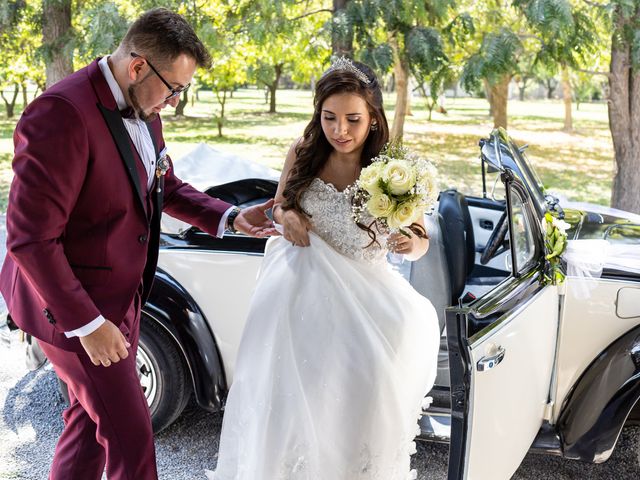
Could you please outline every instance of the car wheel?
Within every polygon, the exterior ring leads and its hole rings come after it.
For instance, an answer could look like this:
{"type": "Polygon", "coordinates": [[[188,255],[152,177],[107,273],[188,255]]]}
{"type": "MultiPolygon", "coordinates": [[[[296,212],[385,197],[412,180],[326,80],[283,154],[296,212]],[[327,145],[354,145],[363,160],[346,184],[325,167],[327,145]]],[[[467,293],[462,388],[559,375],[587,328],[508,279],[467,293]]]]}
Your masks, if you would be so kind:
{"type": "Polygon", "coordinates": [[[187,369],[182,355],[168,333],[152,319],[142,313],[140,337],[136,361],[138,375],[144,394],[149,406],[154,433],[158,433],[174,422],[183,411],[190,398],[191,390],[187,369]]]}

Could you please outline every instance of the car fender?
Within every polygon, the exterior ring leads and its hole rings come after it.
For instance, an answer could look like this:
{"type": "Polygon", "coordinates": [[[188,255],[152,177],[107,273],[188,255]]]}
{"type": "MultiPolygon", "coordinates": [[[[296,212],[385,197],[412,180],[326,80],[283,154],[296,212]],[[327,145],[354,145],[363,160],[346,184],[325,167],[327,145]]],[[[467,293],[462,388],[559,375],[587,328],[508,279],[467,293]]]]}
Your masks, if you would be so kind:
{"type": "Polygon", "coordinates": [[[605,462],[613,451],[623,427],[636,405],[640,405],[640,324],[614,341],[591,363],[572,388],[562,408],[557,425],[563,455],[568,458],[597,463],[605,462]]]}
{"type": "Polygon", "coordinates": [[[158,323],[172,336],[176,344],[180,348],[192,378],[194,395],[198,404],[203,408],[210,411],[216,411],[222,408],[227,391],[227,384],[217,345],[203,312],[186,290],[173,278],[173,277],[158,267],[154,282],[149,298],[143,308],[143,312],[149,319],[158,323]]]}

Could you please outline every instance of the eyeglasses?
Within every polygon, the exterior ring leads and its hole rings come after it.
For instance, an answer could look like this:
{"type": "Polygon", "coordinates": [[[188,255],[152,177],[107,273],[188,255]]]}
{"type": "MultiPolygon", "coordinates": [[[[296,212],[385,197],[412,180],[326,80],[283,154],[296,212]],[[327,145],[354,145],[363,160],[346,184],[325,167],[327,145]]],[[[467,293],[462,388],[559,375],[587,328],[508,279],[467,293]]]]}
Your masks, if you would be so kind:
{"type": "Polygon", "coordinates": [[[141,58],[146,61],[146,62],[151,69],[159,78],[171,92],[166,98],[165,96],[165,102],[180,95],[190,87],[190,83],[182,87],[175,88],[170,85],[162,76],[154,66],[145,58],[139,55],[134,52],[131,52],[131,56],[134,58],[141,58]]]}

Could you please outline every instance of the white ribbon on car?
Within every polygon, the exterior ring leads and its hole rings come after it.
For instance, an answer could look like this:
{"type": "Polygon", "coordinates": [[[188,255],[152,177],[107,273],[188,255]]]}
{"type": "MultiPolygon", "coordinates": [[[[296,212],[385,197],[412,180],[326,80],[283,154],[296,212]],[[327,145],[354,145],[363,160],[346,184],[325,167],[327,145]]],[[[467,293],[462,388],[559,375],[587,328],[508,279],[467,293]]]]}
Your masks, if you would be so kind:
{"type": "Polygon", "coordinates": [[[576,297],[581,298],[588,298],[593,290],[597,285],[597,281],[601,276],[604,269],[613,269],[624,272],[640,275],[640,245],[632,244],[612,243],[606,240],[592,239],[568,240],[566,251],[561,255],[567,264],[567,277],[573,277],[578,279],[572,283],[576,297]]]}

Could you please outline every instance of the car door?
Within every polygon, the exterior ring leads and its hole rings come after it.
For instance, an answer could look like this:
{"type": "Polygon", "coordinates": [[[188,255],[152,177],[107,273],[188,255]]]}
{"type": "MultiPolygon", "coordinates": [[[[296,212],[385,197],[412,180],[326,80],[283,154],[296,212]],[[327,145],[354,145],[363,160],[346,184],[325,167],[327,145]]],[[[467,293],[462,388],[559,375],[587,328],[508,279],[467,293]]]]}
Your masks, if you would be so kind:
{"type": "Polygon", "coordinates": [[[556,348],[559,304],[557,287],[540,285],[543,254],[542,235],[537,218],[523,186],[507,171],[507,206],[509,214],[509,230],[511,277],[491,292],[470,305],[446,310],[451,375],[452,425],[448,479],[491,480],[507,480],[512,476],[526,454],[542,424],[547,407],[556,348]]]}

